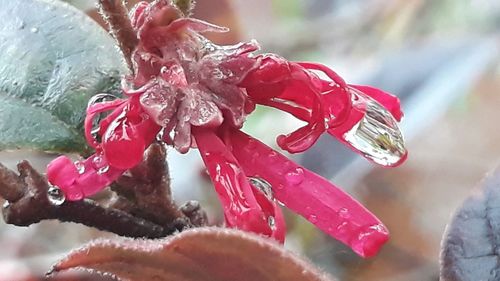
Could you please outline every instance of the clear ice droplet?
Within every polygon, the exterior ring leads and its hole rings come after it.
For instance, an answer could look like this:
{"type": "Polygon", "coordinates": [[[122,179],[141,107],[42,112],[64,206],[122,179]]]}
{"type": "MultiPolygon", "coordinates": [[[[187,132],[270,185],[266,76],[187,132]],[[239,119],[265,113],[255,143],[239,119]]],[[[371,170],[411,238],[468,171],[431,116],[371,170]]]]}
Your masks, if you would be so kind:
{"type": "Polygon", "coordinates": [[[61,189],[57,188],[59,187],[51,186],[47,192],[48,199],[50,203],[57,206],[62,205],[65,201],[65,196],[61,189]]]}
{"type": "Polygon", "coordinates": [[[349,144],[362,153],[367,158],[378,164],[385,166],[393,166],[398,164],[405,158],[407,153],[404,142],[403,136],[392,114],[377,102],[371,98],[351,88],[353,96],[357,96],[353,100],[353,107],[365,108],[366,112],[363,118],[348,131],[343,137],[349,144]]]}

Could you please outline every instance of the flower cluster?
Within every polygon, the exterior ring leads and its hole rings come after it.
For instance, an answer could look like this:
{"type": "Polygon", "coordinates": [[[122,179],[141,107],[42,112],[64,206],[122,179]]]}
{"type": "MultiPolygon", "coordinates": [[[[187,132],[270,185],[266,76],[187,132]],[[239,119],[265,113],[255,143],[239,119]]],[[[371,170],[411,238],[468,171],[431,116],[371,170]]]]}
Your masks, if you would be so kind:
{"type": "Polygon", "coordinates": [[[193,18],[181,17],[182,13],[168,0],[158,0],[151,3],[141,2],[131,11],[130,18],[140,43],[133,53],[134,74],[124,77],[122,85],[125,98],[106,101],[99,95],[89,103],[85,125],[85,137],[96,153],[87,159],[75,163],[65,156],[58,157],[48,166],[47,175],[50,183],[62,190],[67,200],[80,200],[101,190],[142,160],[145,149],[157,138],[184,154],[191,148],[198,148],[223,206],[225,221],[228,226],[258,233],[283,241],[285,234],[285,224],[278,201],[307,219],[325,232],[348,245],[361,256],[372,256],[388,238],[388,231],[379,220],[359,203],[328,181],[300,166],[261,142],[240,131],[246,117],[259,105],[270,106],[287,112],[307,124],[288,135],[278,136],[277,143],[283,149],[292,153],[302,152],[312,146],[322,133],[326,132],[373,162],[386,166],[397,166],[407,157],[403,139],[397,125],[402,116],[398,98],[374,88],[347,84],[332,70],[320,64],[291,62],[275,54],[253,54],[260,46],[254,41],[231,46],[218,46],[201,35],[205,32],[223,32],[228,30],[193,18]],[[96,122],[96,117],[108,113],[102,120],[96,122]]]}

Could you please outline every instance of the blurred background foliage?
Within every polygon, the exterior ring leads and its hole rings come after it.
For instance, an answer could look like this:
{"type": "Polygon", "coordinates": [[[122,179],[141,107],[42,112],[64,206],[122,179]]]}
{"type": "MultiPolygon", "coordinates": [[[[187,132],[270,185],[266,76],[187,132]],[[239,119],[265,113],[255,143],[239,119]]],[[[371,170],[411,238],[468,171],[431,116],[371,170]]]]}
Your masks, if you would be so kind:
{"type": "MultiPolygon", "coordinates": [[[[275,52],[292,60],[313,60],[329,65],[351,83],[368,83],[392,92],[401,98],[406,114],[403,129],[407,136],[410,159],[403,167],[389,170],[376,168],[328,138],[323,138],[308,153],[292,156],[300,163],[337,183],[365,204],[387,224],[392,233],[392,240],[376,258],[362,261],[343,246],[321,233],[306,221],[291,214],[286,214],[290,231],[286,245],[289,249],[306,255],[316,263],[342,280],[426,281],[438,279],[439,266],[438,259],[441,235],[451,213],[485,172],[494,167],[500,158],[500,132],[497,125],[500,118],[499,74],[500,2],[495,0],[271,0],[198,0],[195,16],[232,28],[231,33],[210,37],[218,43],[231,43],[254,38],[260,42],[265,52],[275,52]]],[[[27,229],[7,226],[0,222],[0,280],[13,281],[1,273],[14,271],[19,278],[31,271],[42,272],[62,253],[92,238],[107,235],[81,226],[45,222],[27,229]]],[[[222,221],[215,196],[195,150],[182,157],[172,151],[169,156],[175,195],[178,200],[198,199],[210,212],[211,221],[218,224],[222,221]]],[[[245,126],[246,131],[273,146],[277,134],[290,132],[300,124],[296,120],[278,111],[260,108],[249,119],[245,126]]],[[[12,167],[18,159],[30,158],[41,168],[54,156],[27,152],[1,152],[0,161],[12,167]]],[[[69,2],[99,21],[92,0],[69,0],[69,2]]]]}

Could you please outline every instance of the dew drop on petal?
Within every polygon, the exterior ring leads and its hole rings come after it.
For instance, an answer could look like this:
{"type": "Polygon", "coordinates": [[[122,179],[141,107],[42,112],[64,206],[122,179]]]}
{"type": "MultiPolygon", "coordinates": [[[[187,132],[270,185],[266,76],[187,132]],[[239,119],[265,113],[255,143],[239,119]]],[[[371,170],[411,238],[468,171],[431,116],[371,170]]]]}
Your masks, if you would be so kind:
{"type": "Polygon", "coordinates": [[[3,208],[8,208],[10,206],[10,202],[9,201],[5,201],[3,204],[3,208]]]}
{"type": "Polygon", "coordinates": [[[302,168],[298,167],[290,171],[285,175],[286,181],[291,185],[298,185],[302,183],[304,179],[304,171],[302,168]]]}
{"type": "Polygon", "coordinates": [[[268,224],[271,229],[274,230],[276,229],[276,222],[274,217],[273,216],[269,216],[268,219],[268,224]]]}
{"type": "Polygon", "coordinates": [[[346,221],[345,221],[341,223],[336,227],[338,229],[336,230],[342,232],[348,230],[346,229],[349,223],[346,221]]]}
{"type": "Polygon", "coordinates": [[[156,141],[161,142],[163,141],[165,133],[165,129],[164,128],[160,130],[156,136],[156,141]]]}
{"type": "Polygon", "coordinates": [[[75,161],[74,164],[79,174],[83,174],[85,172],[85,168],[84,164],[80,161],[75,161]]]}
{"type": "Polygon", "coordinates": [[[357,96],[359,100],[353,100],[353,106],[362,108],[366,108],[365,116],[348,131],[344,134],[343,138],[351,145],[360,152],[367,158],[378,164],[385,166],[393,166],[399,164],[405,159],[407,152],[404,143],[404,139],[395,119],[386,109],[374,100],[351,88],[352,96],[357,96]]]}
{"type": "Polygon", "coordinates": [[[309,215],[307,219],[309,221],[314,224],[315,223],[317,223],[318,219],[316,215],[309,215]]]}
{"type": "Polygon", "coordinates": [[[92,162],[95,168],[98,169],[99,169],[105,166],[104,160],[102,156],[100,155],[96,155],[92,160],[92,162]]]}
{"type": "Polygon", "coordinates": [[[339,217],[343,218],[344,219],[349,219],[350,217],[349,210],[346,208],[340,208],[338,212],[339,217]]]}
{"type": "Polygon", "coordinates": [[[87,108],[97,103],[105,102],[108,101],[112,101],[118,99],[118,97],[111,94],[105,93],[101,93],[96,95],[95,95],[90,98],[87,105],[87,108]]]}
{"type": "Polygon", "coordinates": [[[62,190],[55,186],[50,186],[47,192],[47,197],[50,203],[56,206],[62,205],[65,201],[66,199],[64,194],[62,191],[62,190]]]}
{"type": "Polygon", "coordinates": [[[98,175],[101,175],[109,171],[109,166],[107,165],[105,166],[104,166],[98,169],[97,172],[98,175]]]}
{"type": "Polygon", "coordinates": [[[273,196],[272,187],[270,183],[263,179],[258,177],[248,177],[250,184],[251,184],[264,194],[269,200],[273,200],[274,197],[273,196]]]}

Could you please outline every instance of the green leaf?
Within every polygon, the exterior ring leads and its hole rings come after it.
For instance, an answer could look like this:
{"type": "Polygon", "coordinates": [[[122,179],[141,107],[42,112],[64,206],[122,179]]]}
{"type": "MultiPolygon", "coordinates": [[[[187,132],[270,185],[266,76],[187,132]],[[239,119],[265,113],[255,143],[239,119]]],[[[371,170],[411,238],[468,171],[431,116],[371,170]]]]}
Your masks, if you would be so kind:
{"type": "Polygon", "coordinates": [[[90,97],[101,92],[119,93],[119,77],[126,69],[124,62],[114,45],[112,38],[99,26],[83,13],[68,4],[53,0],[26,0],[20,1],[0,0],[0,17],[2,21],[0,28],[0,150],[24,148],[47,151],[68,152],[84,152],[87,148],[83,135],[83,122],[86,105],[90,97]]]}

